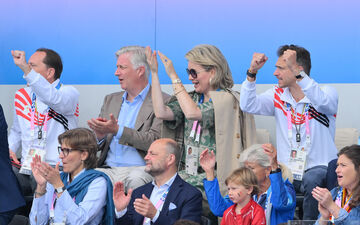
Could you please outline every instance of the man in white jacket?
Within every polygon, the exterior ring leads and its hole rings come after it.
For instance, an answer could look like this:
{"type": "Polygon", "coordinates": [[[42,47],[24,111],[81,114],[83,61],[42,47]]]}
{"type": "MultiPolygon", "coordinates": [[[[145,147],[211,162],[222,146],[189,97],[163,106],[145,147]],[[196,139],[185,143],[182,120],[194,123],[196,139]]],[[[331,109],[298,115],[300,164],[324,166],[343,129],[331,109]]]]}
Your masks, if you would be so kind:
{"type": "Polygon", "coordinates": [[[23,78],[27,81],[27,86],[17,91],[15,95],[14,104],[14,120],[8,137],[10,156],[14,162],[18,167],[12,166],[21,186],[24,195],[30,195],[33,193],[36,183],[31,175],[31,169],[29,165],[33,155],[37,154],[42,155],[42,158],[51,165],[54,166],[59,162],[58,143],[57,136],[67,130],[77,127],[79,113],[78,108],[78,101],[79,93],[73,86],[63,86],[60,82],[60,77],[63,67],[61,59],[58,53],[50,49],[39,48],[29,59],[26,63],[25,52],[17,50],[11,52],[14,62],[24,73],[23,78]],[[16,152],[21,148],[21,162],[17,161],[16,152]]]}
{"type": "Polygon", "coordinates": [[[247,72],[247,78],[242,84],[240,96],[240,106],[243,111],[250,113],[262,115],[275,116],[276,122],[276,136],[278,156],[278,161],[285,164],[292,169],[294,176],[294,185],[296,190],[304,193],[303,211],[304,210],[303,220],[313,220],[317,218],[318,214],[318,205],[315,199],[311,195],[312,189],[317,186],[325,187],[326,170],[328,162],[336,158],[337,150],[334,143],[335,127],[335,122],[338,105],[338,96],[337,92],[334,88],[327,86],[320,88],[318,84],[314,80],[309,77],[310,73],[311,65],[310,53],[304,48],[294,45],[285,45],[280,47],[277,53],[279,57],[276,63],[276,69],[274,74],[278,81],[278,85],[260,95],[256,95],[256,87],[255,83],[257,71],[264,65],[268,58],[263,53],[254,53],[249,70],[247,72]]]}

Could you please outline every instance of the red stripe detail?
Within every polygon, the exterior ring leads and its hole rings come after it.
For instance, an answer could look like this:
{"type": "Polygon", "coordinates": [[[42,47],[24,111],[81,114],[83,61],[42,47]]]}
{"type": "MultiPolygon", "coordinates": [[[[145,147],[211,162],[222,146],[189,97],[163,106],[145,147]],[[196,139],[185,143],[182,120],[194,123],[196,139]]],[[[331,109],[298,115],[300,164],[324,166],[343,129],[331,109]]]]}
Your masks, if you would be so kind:
{"type": "Polygon", "coordinates": [[[19,92],[21,92],[24,96],[26,99],[30,104],[30,106],[32,102],[29,95],[28,94],[25,90],[24,88],[20,89],[19,92]]]}
{"type": "Polygon", "coordinates": [[[30,102],[26,102],[25,98],[24,100],[23,97],[21,95],[17,94],[15,95],[15,99],[19,100],[21,102],[25,105],[31,105],[31,103],[30,102]]]}
{"type": "Polygon", "coordinates": [[[20,104],[17,102],[15,102],[15,108],[19,108],[20,110],[24,111],[25,108],[20,104]]]}
{"type": "Polygon", "coordinates": [[[16,110],[16,114],[20,116],[29,121],[30,121],[30,117],[29,116],[24,114],[22,111],[18,110],[16,110]]]}

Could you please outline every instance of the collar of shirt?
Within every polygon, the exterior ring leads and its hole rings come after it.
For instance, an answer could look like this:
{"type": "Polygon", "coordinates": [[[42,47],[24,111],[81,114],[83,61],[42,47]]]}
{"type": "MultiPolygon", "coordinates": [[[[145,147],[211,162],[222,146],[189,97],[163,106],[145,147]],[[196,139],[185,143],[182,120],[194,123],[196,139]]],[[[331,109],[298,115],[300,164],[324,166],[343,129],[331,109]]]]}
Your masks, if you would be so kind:
{"type": "MultiPolygon", "coordinates": [[[[144,101],[148,93],[150,86],[148,83],[145,88],[134,98],[134,100],[140,98],[141,98],[142,101],[144,101]]],[[[128,95],[127,91],[125,91],[122,98],[124,100],[122,101],[127,101],[126,98],[127,100],[127,95],[128,95]]]]}
{"type": "MultiPolygon", "coordinates": [[[[83,169],[74,177],[72,181],[76,179],[76,177],[77,177],[86,170],[84,169],[86,168],[83,169]]],[[[69,185],[70,183],[69,181],[70,177],[70,173],[68,177],[67,175],[67,179],[69,185]]]]}
{"type": "Polygon", "coordinates": [[[158,188],[158,189],[166,187],[170,187],[174,181],[177,175],[177,173],[174,173],[176,174],[172,177],[164,184],[159,187],[156,185],[155,180],[152,181],[152,183],[154,186],[154,188],[158,188]]]}
{"type": "Polygon", "coordinates": [[[289,88],[283,88],[284,92],[280,95],[280,99],[285,102],[289,103],[294,106],[295,105],[301,103],[307,104],[305,103],[311,103],[309,99],[305,96],[298,102],[297,103],[290,92],[289,88]]]}

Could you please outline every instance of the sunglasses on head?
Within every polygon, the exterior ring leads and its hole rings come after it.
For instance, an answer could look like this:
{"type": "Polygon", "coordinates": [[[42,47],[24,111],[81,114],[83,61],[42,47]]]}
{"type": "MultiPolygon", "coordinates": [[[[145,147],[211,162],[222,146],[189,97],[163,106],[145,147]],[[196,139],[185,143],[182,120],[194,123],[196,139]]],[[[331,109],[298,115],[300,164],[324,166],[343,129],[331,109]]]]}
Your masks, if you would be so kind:
{"type": "Polygon", "coordinates": [[[203,70],[197,71],[194,69],[190,69],[190,71],[187,67],[186,70],[187,74],[192,76],[192,78],[196,79],[198,74],[199,73],[203,71],[205,71],[205,69],[203,70]]]}

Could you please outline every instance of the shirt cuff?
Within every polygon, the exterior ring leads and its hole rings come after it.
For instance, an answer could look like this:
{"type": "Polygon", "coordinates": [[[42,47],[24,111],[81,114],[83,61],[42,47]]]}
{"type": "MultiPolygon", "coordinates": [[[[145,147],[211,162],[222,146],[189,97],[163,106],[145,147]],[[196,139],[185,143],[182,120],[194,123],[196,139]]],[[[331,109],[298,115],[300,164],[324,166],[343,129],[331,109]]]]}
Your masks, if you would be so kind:
{"type": "Polygon", "coordinates": [[[304,78],[298,81],[296,81],[299,86],[303,89],[304,89],[310,85],[311,85],[311,83],[312,79],[307,75],[303,77],[304,78]]]}
{"type": "Polygon", "coordinates": [[[116,218],[119,218],[125,215],[127,211],[127,208],[123,209],[125,210],[119,211],[121,212],[116,211],[116,207],[115,210],[115,214],[116,218]]]}
{"type": "Polygon", "coordinates": [[[26,76],[24,73],[23,77],[27,82],[30,85],[36,82],[39,78],[40,74],[37,73],[33,70],[31,70],[30,73],[29,72],[26,76]]]}
{"type": "Polygon", "coordinates": [[[120,139],[123,133],[124,127],[124,126],[119,125],[119,127],[118,131],[116,135],[116,139],[120,139]]]}
{"type": "Polygon", "coordinates": [[[246,78],[242,84],[242,86],[246,87],[247,89],[251,89],[256,87],[256,80],[252,81],[250,81],[246,78]]]}
{"type": "Polygon", "coordinates": [[[151,221],[154,223],[155,223],[159,216],[160,212],[161,211],[157,210],[156,214],[151,221]]]}

